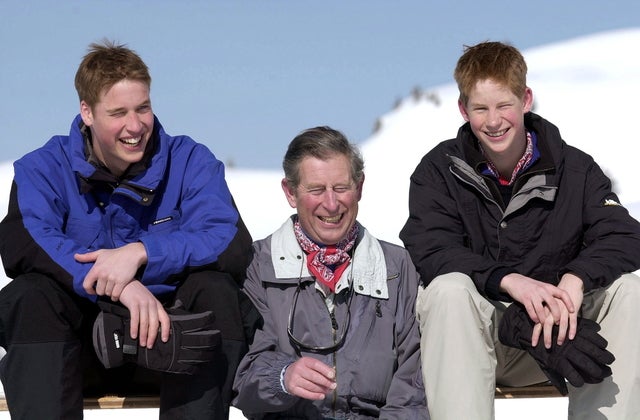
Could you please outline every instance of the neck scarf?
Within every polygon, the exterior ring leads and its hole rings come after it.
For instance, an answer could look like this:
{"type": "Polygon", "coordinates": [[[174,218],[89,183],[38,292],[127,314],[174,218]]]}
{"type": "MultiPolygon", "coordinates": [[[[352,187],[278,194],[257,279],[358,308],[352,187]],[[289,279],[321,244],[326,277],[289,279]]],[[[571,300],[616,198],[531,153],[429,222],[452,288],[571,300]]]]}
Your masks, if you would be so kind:
{"type": "MultiPolygon", "coordinates": [[[[487,158],[487,169],[498,181],[502,185],[512,185],[517,175],[529,167],[534,162],[534,145],[531,133],[527,131],[526,133],[527,143],[525,151],[523,155],[516,164],[512,173],[510,179],[504,178],[498,171],[494,164],[487,158]]],[[[479,142],[480,149],[486,158],[486,155],[479,142]]]]}
{"type": "Polygon", "coordinates": [[[307,266],[310,272],[315,276],[316,280],[325,285],[333,292],[335,292],[335,287],[342,274],[347,267],[351,258],[348,253],[353,247],[358,234],[358,228],[357,223],[352,227],[346,237],[335,245],[319,245],[312,240],[305,234],[300,225],[299,221],[294,222],[294,232],[297,240],[303,250],[307,255],[307,266]]]}

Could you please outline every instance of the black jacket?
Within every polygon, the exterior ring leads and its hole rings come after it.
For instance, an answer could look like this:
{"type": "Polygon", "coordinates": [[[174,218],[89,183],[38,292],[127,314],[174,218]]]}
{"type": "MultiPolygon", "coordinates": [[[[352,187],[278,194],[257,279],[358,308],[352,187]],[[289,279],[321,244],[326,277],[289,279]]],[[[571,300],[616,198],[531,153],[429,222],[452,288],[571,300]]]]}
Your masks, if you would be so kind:
{"type": "Polygon", "coordinates": [[[426,286],[435,276],[451,272],[461,272],[470,276],[481,293],[493,299],[509,300],[497,290],[503,275],[514,272],[556,285],[563,273],[571,272],[583,279],[585,291],[609,285],[624,272],[632,272],[640,267],[640,225],[619,202],[612,190],[610,180],[589,155],[565,143],[554,125],[531,112],[525,116],[526,129],[536,132],[541,157],[515,180],[510,202],[504,204],[495,182],[489,177],[481,175],[478,168],[486,160],[477,148],[477,141],[468,123],[461,127],[456,138],[441,143],[424,156],[411,177],[409,200],[409,217],[400,234],[426,286]]]}

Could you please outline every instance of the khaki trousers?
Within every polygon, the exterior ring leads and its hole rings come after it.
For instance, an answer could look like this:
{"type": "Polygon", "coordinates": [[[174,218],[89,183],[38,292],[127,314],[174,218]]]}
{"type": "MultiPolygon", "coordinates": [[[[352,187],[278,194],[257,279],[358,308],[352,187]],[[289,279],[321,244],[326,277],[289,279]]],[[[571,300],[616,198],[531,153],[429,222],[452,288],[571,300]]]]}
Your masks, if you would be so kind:
{"type": "MultiPolygon", "coordinates": [[[[548,381],[533,358],[523,351],[502,345],[498,338],[498,326],[506,304],[488,300],[480,295],[470,277],[460,273],[449,273],[435,278],[426,289],[421,287],[417,295],[416,313],[421,333],[422,371],[431,420],[494,419],[494,395],[496,383],[505,386],[525,386],[548,381]]],[[[578,389],[569,385],[569,407],[568,418],[573,420],[628,419],[640,419],[640,278],[632,274],[624,274],[609,287],[586,293],[581,310],[583,316],[597,321],[601,326],[600,334],[609,341],[608,348],[617,358],[611,366],[613,375],[599,384],[586,384],[578,389]]]]}

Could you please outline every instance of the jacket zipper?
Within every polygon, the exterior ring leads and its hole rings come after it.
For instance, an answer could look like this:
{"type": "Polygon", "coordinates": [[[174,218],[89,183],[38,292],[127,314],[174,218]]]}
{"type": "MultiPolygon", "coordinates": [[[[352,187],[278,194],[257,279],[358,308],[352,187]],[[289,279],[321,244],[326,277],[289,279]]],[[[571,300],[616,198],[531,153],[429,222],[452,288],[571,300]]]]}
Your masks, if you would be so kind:
{"type": "MultiPolygon", "coordinates": [[[[334,345],[336,345],[338,324],[335,315],[334,310],[330,311],[330,316],[332,327],[333,341],[334,345]]],[[[337,386],[332,393],[332,410],[334,417],[336,413],[337,393],[337,386]]],[[[337,377],[338,373],[337,366],[337,356],[335,350],[332,354],[333,364],[335,375],[334,379],[337,384],[337,377]]]]}

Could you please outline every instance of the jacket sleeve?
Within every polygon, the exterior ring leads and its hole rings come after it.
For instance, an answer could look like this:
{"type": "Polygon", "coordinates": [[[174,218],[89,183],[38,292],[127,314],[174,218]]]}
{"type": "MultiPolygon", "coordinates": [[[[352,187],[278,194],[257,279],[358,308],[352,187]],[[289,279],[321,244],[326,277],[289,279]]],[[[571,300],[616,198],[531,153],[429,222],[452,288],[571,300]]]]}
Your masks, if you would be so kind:
{"type": "Polygon", "coordinates": [[[610,285],[623,273],[632,272],[640,268],[640,225],[620,203],[619,198],[611,191],[611,182],[596,163],[592,162],[587,171],[584,186],[583,222],[584,228],[583,246],[576,258],[571,261],[559,274],[570,272],[575,274],[583,280],[585,291],[610,285]]]}
{"type": "MultiPolygon", "coordinates": [[[[276,350],[278,346],[277,341],[278,333],[274,330],[275,326],[270,309],[266,300],[265,291],[260,278],[260,258],[255,256],[247,271],[247,278],[244,284],[244,291],[250,298],[261,315],[263,320],[262,326],[256,330],[253,341],[248,352],[241,361],[235,376],[234,389],[237,393],[233,404],[249,417],[261,413],[286,411],[300,399],[287,393],[281,388],[280,375],[284,368],[295,361],[295,357],[276,350]]],[[[260,255],[257,249],[255,255],[260,255]]]]}
{"type": "Polygon", "coordinates": [[[439,168],[431,160],[432,153],[440,153],[436,149],[423,158],[411,177],[409,195],[409,217],[399,235],[408,251],[424,285],[428,285],[436,276],[452,272],[461,272],[471,277],[480,293],[486,294],[485,290],[488,278],[494,272],[508,268],[477,253],[472,250],[454,198],[454,193],[448,191],[449,186],[445,180],[445,176],[452,176],[446,168],[439,168]]]}
{"type": "MultiPolygon", "coordinates": [[[[198,145],[189,156],[182,174],[182,191],[180,199],[180,225],[178,229],[153,232],[140,238],[146,249],[148,261],[141,281],[146,285],[164,283],[169,275],[180,273],[189,268],[205,266],[214,263],[227,248],[236,234],[239,217],[225,179],[224,165],[214,157],[212,153],[202,145],[198,145]]],[[[169,178],[178,175],[170,172],[165,176],[169,178]]]]}
{"type": "Polygon", "coordinates": [[[49,167],[31,165],[20,160],[14,163],[14,177],[11,189],[7,215],[0,224],[0,253],[7,277],[14,278],[24,273],[38,272],[57,280],[70,291],[74,290],[80,295],[87,296],[81,286],[84,278],[89,268],[76,262],[73,257],[76,252],[83,252],[87,249],[68,237],[64,232],[68,210],[65,200],[65,188],[69,187],[65,179],[56,176],[49,167]]]}
{"type": "Polygon", "coordinates": [[[398,365],[393,377],[387,394],[386,403],[381,409],[379,418],[428,419],[427,405],[423,383],[420,358],[420,336],[415,314],[415,305],[419,281],[418,275],[406,251],[402,250],[400,265],[398,300],[396,319],[396,330],[395,335],[397,350],[397,361],[398,365]]]}
{"type": "MultiPolygon", "coordinates": [[[[213,265],[214,270],[224,272],[230,274],[241,288],[246,277],[246,269],[250,262],[252,253],[252,238],[240,214],[236,225],[236,233],[228,246],[219,256],[217,260],[213,265]]],[[[238,211],[235,201],[233,201],[234,208],[238,211]]]]}

